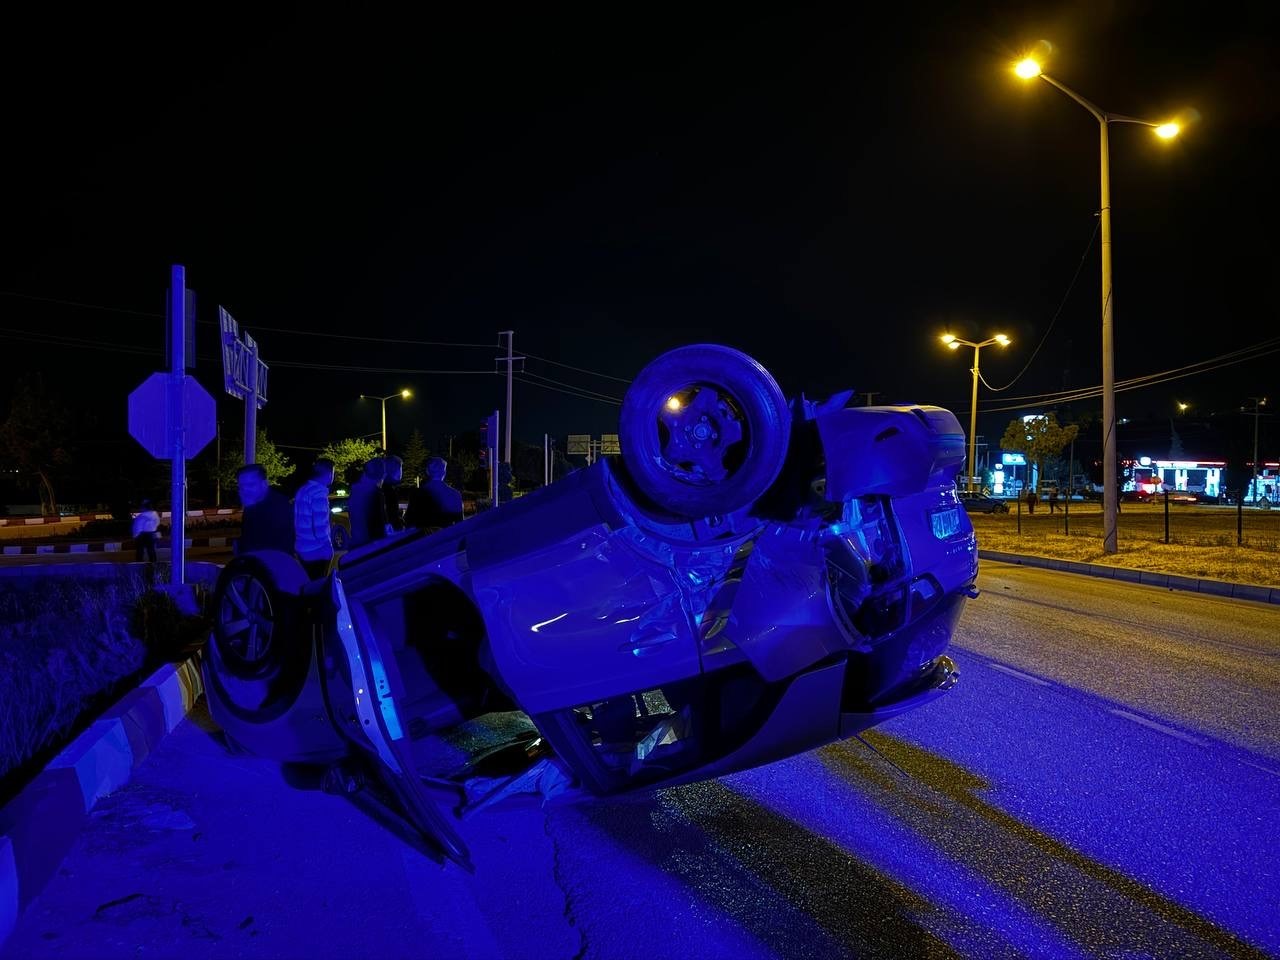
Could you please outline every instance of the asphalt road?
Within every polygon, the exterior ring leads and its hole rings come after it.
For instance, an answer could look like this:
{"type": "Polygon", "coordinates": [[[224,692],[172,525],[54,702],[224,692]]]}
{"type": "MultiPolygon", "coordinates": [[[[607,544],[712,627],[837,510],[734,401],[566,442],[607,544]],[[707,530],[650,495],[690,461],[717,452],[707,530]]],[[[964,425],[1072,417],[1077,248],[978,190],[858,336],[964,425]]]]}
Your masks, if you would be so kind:
{"type": "Polygon", "coordinates": [[[967,607],[954,651],[963,679],[944,699],[881,726],[862,744],[852,740],[722,780],[596,804],[542,808],[530,799],[494,808],[461,824],[477,865],[474,875],[430,861],[353,806],[271,763],[227,754],[201,714],[181,726],[123,788],[101,802],[59,875],[26,915],[3,957],[437,956],[442,957],[1254,957],[1280,954],[1280,608],[990,563],[982,568],[983,595],[967,607]]]}

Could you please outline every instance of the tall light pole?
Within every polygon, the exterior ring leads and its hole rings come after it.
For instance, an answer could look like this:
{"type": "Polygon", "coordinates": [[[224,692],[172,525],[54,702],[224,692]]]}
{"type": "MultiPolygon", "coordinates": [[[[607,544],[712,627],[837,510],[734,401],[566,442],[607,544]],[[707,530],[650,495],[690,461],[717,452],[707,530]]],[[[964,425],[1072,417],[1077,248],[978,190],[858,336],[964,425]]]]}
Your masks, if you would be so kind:
{"type": "Polygon", "coordinates": [[[1100,199],[1102,334],[1103,423],[1104,446],[1103,463],[1104,553],[1117,553],[1117,522],[1118,500],[1114,373],[1114,352],[1112,274],[1112,246],[1109,159],[1109,124],[1114,123],[1134,123],[1152,128],[1161,139],[1171,139],[1179,133],[1179,124],[1170,122],[1159,123],[1106,112],[1057,80],[1042,72],[1040,63],[1028,57],[1013,67],[1016,74],[1027,81],[1038,77],[1055,87],[1083,107],[1098,121],[1100,130],[1100,199]]]}
{"type": "Polygon", "coordinates": [[[952,350],[965,346],[973,348],[971,416],[970,421],[968,469],[968,488],[971,493],[975,490],[976,450],[976,419],[979,377],[979,358],[981,348],[995,344],[1006,347],[1011,343],[1010,339],[1003,334],[998,334],[984,341],[976,343],[961,339],[948,333],[941,336],[940,340],[952,350]]]}
{"type": "Polygon", "coordinates": [[[1255,420],[1254,433],[1251,488],[1252,492],[1252,502],[1256,507],[1257,499],[1257,487],[1258,437],[1258,426],[1261,406],[1266,406],[1267,397],[1249,397],[1253,404],[1253,409],[1251,413],[1255,420]]]}
{"type": "Polygon", "coordinates": [[[379,400],[381,403],[381,426],[382,448],[384,455],[387,451],[386,401],[395,398],[409,399],[412,395],[410,389],[404,389],[396,393],[382,397],[367,395],[360,395],[360,399],[366,399],[379,400]]]}

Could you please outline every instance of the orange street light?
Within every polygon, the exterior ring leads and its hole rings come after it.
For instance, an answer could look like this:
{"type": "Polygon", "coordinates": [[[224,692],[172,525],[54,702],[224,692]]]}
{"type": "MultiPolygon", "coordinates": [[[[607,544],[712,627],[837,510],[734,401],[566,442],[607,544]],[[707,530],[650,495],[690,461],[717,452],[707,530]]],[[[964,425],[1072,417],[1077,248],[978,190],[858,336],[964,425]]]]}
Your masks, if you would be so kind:
{"type": "Polygon", "coordinates": [[[382,397],[366,395],[360,395],[360,399],[369,399],[381,401],[381,420],[382,450],[385,455],[387,451],[386,401],[394,398],[409,399],[412,395],[411,391],[407,388],[398,392],[382,397]]]}
{"type": "Polygon", "coordinates": [[[953,351],[963,346],[973,347],[974,351],[972,374],[972,395],[969,439],[968,476],[967,486],[970,492],[975,491],[976,451],[976,421],[979,375],[979,356],[981,348],[992,345],[1008,346],[1012,341],[1005,334],[997,334],[984,341],[976,343],[959,338],[950,333],[945,333],[939,339],[953,351]]]}
{"type": "Polygon", "coordinates": [[[1111,113],[1104,111],[1061,82],[1044,73],[1038,60],[1029,56],[1014,66],[1015,74],[1025,80],[1041,79],[1058,89],[1087,110],[1100,124],[1101,183],[1099,212],[1101,237],[1102,367],[1103,430],[1104,442],[1103,468],[1104,478],[1103,503],[1104,553],[1117,553],[1117,523],[1118,501],[1115,396],[1113,303],[1112,294],[1112,233],[1109,165],[1109,127],[1111,123],[1133,123],[1149,127],[1161,138],[1167,140],[1176,137],[1180,130],[1179,124],[1172,122],[1160,123],[1111,113]]]}

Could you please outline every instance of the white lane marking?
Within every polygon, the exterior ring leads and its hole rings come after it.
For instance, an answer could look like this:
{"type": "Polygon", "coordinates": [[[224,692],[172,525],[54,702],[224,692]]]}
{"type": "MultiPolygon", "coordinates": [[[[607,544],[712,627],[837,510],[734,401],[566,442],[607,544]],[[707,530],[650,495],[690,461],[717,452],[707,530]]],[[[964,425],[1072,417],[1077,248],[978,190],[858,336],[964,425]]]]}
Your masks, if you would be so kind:
{"type": "Polygon", "coordinates": [[[1053,685],[1051,682],[1040,678],[1003,665],[988,661],[987,666],[1007,674],[1035,684],[1049,686],[1053,685]]]}
{"type": "Polygon", "coordinates": [[[1240,762],[1277,777],[1280,777],[1280,771],[1246,760],[1240,762]]]}
{"type": "Polygon", "coordinates": [[[1121,709],[1110,708],[1109,712],[1113,714],[1132,721],[1165,734],[1199,746],[1209,746],[1208,740],[1184,732],[1175,728],[1121,709]]]}

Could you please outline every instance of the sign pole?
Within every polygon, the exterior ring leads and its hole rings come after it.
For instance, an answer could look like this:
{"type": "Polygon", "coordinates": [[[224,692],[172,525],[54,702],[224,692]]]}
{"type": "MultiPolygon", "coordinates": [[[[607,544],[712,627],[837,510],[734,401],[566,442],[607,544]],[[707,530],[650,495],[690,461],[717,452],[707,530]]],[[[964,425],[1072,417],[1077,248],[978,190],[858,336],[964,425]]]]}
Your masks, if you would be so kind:
{"type": "Polygon", "coordinates": [[[187,497],[186,459],[199,453],[217,434],[216,407],[213,399],[186,369],[195,367],[195,300],[185,283],[185,267],[172,264],[166,304],[166,330],[169,345],[168,368],[152,374],[128,396],[129,432],[156,460],[171,460],[171,588],[181,588],[185,582],[185,524],[187,497]]]}
{"type": "Polygon", "coordinates": [[[258,348],[255,340],[246,334],[244,339],[247,349],[247,354],[244,372],[247,389],[245,400],[245,424],[244,455],[245,465],[256,463],[256,422],[258,402],[258,348]]]}
{"type": "Polygon", "coordinates": [[[171,268],[170,295],[170,311],[171,375],[168,402],[172,452],[171,481],[171,584],[176,587],[184,584],[186,490],[183,407],[186,347],[185,341],[186,323],[186,298],[185,267],[174,264],[171,268]]]}

